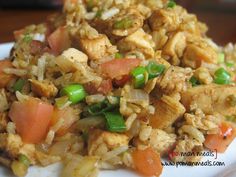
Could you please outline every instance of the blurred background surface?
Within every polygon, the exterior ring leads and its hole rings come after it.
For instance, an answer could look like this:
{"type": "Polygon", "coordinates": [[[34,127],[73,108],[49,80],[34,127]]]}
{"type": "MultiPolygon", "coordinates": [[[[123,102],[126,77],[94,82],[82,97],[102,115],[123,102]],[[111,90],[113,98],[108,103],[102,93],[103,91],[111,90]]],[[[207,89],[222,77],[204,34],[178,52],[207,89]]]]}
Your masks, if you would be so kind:
{"type": "MultiPolygon", "coordinates": [[[[6,42],[13,41],[13,37],[12,32],[25,26],[31,24],[36,24],[44,21],[46,17],[50,14],[60,11],[63,0],[0,0],[0,22],[1,26],[0,31],[0,43],[6,42]]],[[[195,13],[201,21],[207,23],[209,30],[208,35],[212,38],[219,44],[224,45],[231,41],[236,43],[236,0],[176,0],[178,4],[179,4],[187,8],[189,12],[195,13]]]]}

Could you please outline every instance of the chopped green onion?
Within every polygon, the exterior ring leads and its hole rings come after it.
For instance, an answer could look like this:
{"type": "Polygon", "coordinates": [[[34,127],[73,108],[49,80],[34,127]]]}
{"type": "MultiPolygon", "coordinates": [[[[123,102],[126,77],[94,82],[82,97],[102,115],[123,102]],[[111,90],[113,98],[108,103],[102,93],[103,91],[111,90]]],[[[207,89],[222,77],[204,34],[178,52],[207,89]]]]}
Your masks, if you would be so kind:
{"type": "Polygon", "coordinates": [[[119,107],[119,102],[120,104],[119,97],[117,97],[115,98],[118,99],[113,102],[109,101],[111,100],[105,99],[104,101],[88,106],[88,113],[91,115],[100,115],[107,111],[110,111],[119,107]]]}
{"type": "Polygon", "coordinates": [[[115,59],[119,59],[123,58],[123,55],[120,53],[115,53],[115,59]]]}
{"type": "Polygon", "coordinates": [[[217,84],[223,85],[231,83],[230,82],[231,77],[230,73],[228,73],[224,68],[220,68],[214,73],[215,77],[214,82],[217,84]]]}
{"type": "Polygon", "coordinates": [[[196,77],[194,76],[192,76],[189,81],[190,81],[193,87],[198,86],[196,85],[200,85],[200,83],[196,77]]]}
{"type": "Polygon", "coordinates": [[[214,83],[221,85],[225,85],[230,84],[230,81],[228,80],[222,79],[224,78],[218,78],[218,77],[214,79],[214,83]]]}
{"type": "Polygon", "coordinates": [[[225,65],[229,68],[235,67],[233,66],[236,65],[232,62],[226,62],[225,65]]]}
{"type": "Polygon", "coordinates": [[[55,101],[55,106],[56,104],[57,108],[59,108],[59,109],[63,107],[67,104],[71,104],[73,102],[69,101],[69,100],[68,96],[63,96],[59,98],[56,98],[55,101]]]}
{"type": "Polygon", "coordinates": [[[83,86],[79,84],[71,84],[73,85],[69,85],[65,87],[60,91],[60,95],[63,96],[65,96],[66,95],[72,103],[73,104],[75,104],[81,101],[86,97],[86,93],[83,86]]]}
{"type": "Polygon", "coordinates": [[[26,34],[23,39],[23,42],[29,43],[30,42],[33,40],[32,36],[28,34],[26,34]]]}
{"type": "Polygon", "coordinates": [[[161,64],[158,64],[154,62],[149,62],[149,63],[146,67],[147,71],[149,75],[149,77],[147,78],[151,79],[156,77],[162,74],[165,70],[165,66],[161,64]]]}
{"type": "Polygon", "coordinates": [[[176,4],[174,0],[169,0],[168,4],[167,5],[168,8],[173,8],[177,5],[176,4]]]}
{"type": "Polygon", "coordinates": [[[21,177],[26,176],[26,175],[28,171],[28,166],[27,166],[23,163],[19,161],[15,160],[11,163],[11,168],[15,176],[21,177]]]}
{"type": "Polygon", "coordinates": [[[145,68],[145,67],[140,66],[138,67],[133,70],[132,70],[131,74],[133,78],[134,88],[140,88],[144,87],[148,79],[148,74],[146,69],[145,68]]]}
{"type": "Polygon", "coordinates": [[[236,116],[234,115],[230,116],[227,116],[225,117],[227,121],[234,122],[236,122],[236,116]]]}
{"type": "Polygon", "coordinates": [[[18,156],[18,160],[25,165],[29,167],[30,165],[30,161],[26,155],[22,154],[21,154],[18,156]]]}
{"type": "Polygon", "coordinates": [[[92,11],[92,10],[94,6],[94,0],[88,0],[87,3],[87,7],[88,11],[92,11]]]}
{"type": "Polygon", "coordinates": [[[100,18],[102,16],[103,10],[104,9],[99,9],[96,14],[95,16],[96,18],[100,18]]]}
{"type": "Polygon", "coordinates": [[[25,84],[26,80],[20,78],[20,79],[17,80],[13,86],[13,88],[14,92],[18,91],[21,92],[25,84]]]}
{"type": "Polygon", "coordinates": [[[224,63],[225,59],[225,54],[221,52],[221,53],[218,54],[218,63],[224,63]]]}
{"type": "Polygon", "coordinates": [[[104,113],[106,121],[106,127],[108,131],[115,132],[124,132],[126,131],[126,127],[124,119],[122,115],[118,112],[108,112],[104,113]]]}
{"type": "Polygon", "coordinates": [[[113,29],[126,29],[132,27],[133,23],[132,19],[131,19],[127,17],[123,19],[115,22],[113,27],[115,28],[113,29]]]}

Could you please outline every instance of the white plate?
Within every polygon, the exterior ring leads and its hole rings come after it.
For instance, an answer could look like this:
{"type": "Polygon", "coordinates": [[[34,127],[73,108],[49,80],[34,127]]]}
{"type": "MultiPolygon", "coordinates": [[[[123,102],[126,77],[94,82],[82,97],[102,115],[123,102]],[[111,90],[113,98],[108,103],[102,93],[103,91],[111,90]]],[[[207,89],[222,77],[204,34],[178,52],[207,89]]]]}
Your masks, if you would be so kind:
{"type": "MultiPolygon", "coordinates": [[[[236,139],[230,146],[224,154],[218,154],[216,160],[214,154],[214,157],[204,157],[202,161],[204,162],[209,161],[213,162],[216,161],[224,162],[225,166],[201,166],[189,167],[185,166],[173,167],[175,166],[164,167],[161,177],[224,177],[236,177],[235,171],[232,170],[236,163],[236,139]]],[[[60,164],[55,164],[45,168],[39,167],[31,167],[27,176],[28,177],[58,177],[60,173],[60,164]]],[[[139,177],[139,175],[127,170],[117,170],[115,171],[102,171],[99,176],[100,177],[139,177]]],[[[0,59],[8,57],[10,50],[12,46],[12,43],[5,44],[0,44],[0,59]]],[[[0,167],[0,177],[12,177],[13,175],[6,168],[0,167]]]]}

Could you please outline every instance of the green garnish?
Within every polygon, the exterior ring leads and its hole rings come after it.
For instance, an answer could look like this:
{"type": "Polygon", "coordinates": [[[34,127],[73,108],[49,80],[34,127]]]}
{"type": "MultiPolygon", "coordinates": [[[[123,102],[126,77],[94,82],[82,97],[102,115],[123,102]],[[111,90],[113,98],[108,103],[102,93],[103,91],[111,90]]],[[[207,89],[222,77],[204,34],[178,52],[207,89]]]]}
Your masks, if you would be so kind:
{"type": "Polygon", "coordinates": [[[137,67],[133,70],[132,70],[131,74],[133,78],[134,89],[135,88],[140,88],[144,87],[147,81],[149,76],[148,77],[148,73],[145,67],[140,66],[138,67],[137,67]]]}
{"type": "Polygon", "coordinates": [[[173,0],[169,0],[168,4],[167,5],[168,8],[174,8],[176,6],[176,2],[173,0]]]}
{"type": "Polygon", "coordinates": [[[28,34],[26,34],[23,39],[23,42],[29,43],[30,42],[33,40],[32,36],[28,34]]]}
{"type": "Polygon", "coordinates": [[[99,9],[96,14],[95,17],[97,18],[101,18],[103,11],[102,9],[99,9]]]}
{"type": "Polygon", "coordinates": [[[19,154],[18,158],[19,162],[20,162],[27,166],[28,168],[30,165],[30,161],[27,156],[23,154],[19,154]]]}
{"type": "Polygon", "coordinates": [[[106,99],[104,101],[88,106],[88,109],[87,110],[90,115],[101,115],[105,112],[113,110],[119,107],[119,101],[120,103],[119,99],[120,101],[119,97],[115,97],[113,98],[117,100],[112,102],[112,103],[108,101],[110,100],[106,99]]]}
{"type": "Polygon", "coordinates": [[[18,91],[21,92],[25,84],[26,80],[20,78],[20,79],[17,80],[13,86],[13,88],[14,92],[18,91]]]}
{"type": "Polygon", "coordinates": [[[232,62],[225,62],[225,65],[229,68],[231,68],[235,66],[236,65],[232,62]]]}
{"type": "Polygon", "coordinates": [[[146,69],[149,75],[148,79],[151,79],[156,77],[162,74],[165,70],[165,66],[161,64],[157,64],[156,62],[151,61],[146,67],[146,69]]]}
{"type": "Polygon", "coordinates": [[[221,52],[221,53],[218,54],[218,63],[224,63],[225,59],[225,54],[221,52]]]}
{"type": "Polygon", "coordinates": [[[69,100],[68,96],[61,96],[63,97],[57,98],[55,100],[55,104],[57,107],[58,108],[62,108],[66,103],[70,102],[71,103],[69,100]]]}
{"type": "Polygon", "coordinates": [[[214,82],[217,84],[223,85],[231,83],[230,82],[231,77],[230,73],[229,73],[223,68],[218,68],[220,69],[216,70],[214,74],[215,76],[214,82]]]}
{"type": "Polygon", "coordinates": [[[126,127],[124,119],[122,115],[118,112],[105,112],[104,115],[105,115],[106,123],[106,127],[108,131],[115,132],[124,132],[126,131],[126,127]]]}
{"type": "Polygon", "coordinates": [[[115,59],[119,59],[123,58],[123,55],[120,53],[115,53],[115,59]]]}
{"type": "Polygon", "coordinates": [[[65,87],[60,91],[60,95],[63,96],[67,96],[70,102],[71,100],[72,104],[75,104],[83,100],[86,96],[86,91],[85,91],[83,86],[79,84],[71,84],[73,85],[69,85],[65,87]]]}
{"type": "Polygon", "coordinates": [[[133,23],[133,20],[127,17],[123,19],[115,22],[113,26],[115,30],[116,29],[126,29],[132,27],[133,23]]]}
{"type": "Polygon", "coordinates": [[[192,76],[189,81],[190,81],[193,87],[200,85],[200,83],[196,77],[194,76],[192,76]]]}

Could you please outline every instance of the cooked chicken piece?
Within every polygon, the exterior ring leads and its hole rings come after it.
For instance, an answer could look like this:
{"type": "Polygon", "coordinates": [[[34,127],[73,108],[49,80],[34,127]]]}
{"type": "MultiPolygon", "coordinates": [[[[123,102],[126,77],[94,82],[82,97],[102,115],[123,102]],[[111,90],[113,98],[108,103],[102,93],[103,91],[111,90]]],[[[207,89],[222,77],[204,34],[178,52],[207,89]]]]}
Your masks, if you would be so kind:
{"type": "Polygon", "coordinates": [[[178,140],[176,144],[176,146],[172,154],[168,155],[172,158],[173,161],[178,162],[195,162],[199,161],[202,157],[203,156],[198,156],[194,155],[195,154],[202,151],[203,150],[203,146],[202,143],[201,143],[196,140],[192,138],[184,136],[183,139],[178,140]],[[191,154],[187,155],[187,153],[193,153],[193,154],[192,156],[191,154]]]}
{"type": "Polygon", "coordinates": [[[8,121],[7,117],[7,113],[0,112],[0,133],[4,132],[5,130],[6,132],[6,129],[8,121]]]}
{"type": "Polygon", "coordinates": [[[136,144],[137,142],[137,146],[149,145],[159,153],[163,154],[167,152],[167,151],[171,149],[176,141],[176,135],[174,134],[169,134],[162,130],[158,129],[152,129],[152,126],[142,125],[139,134],[139,141],[135,141],[136,144]]]}
{"type": "Polygon", "coordinates": [[[58,90],[52,82],[48,81],[40,81],[32,79],[31,81],[30,79],[31,84],[31,88],[34,93],[38,96],[42,97],[46,97],[48,98],[56,96],[58,92],[58,90]]]}
{"type": "Polygon", "coordinates": [[[169,95],[170,94],[176,93],[184,91],[189,87],[190,87],[189,83],[189,79],[190,79],[192,75],[192,71],[191,68],[184,68],[176,66],[172,66],[167,69],[167,71],[158,79],[157,84],[157,86],[161,91],[162,92],[169,95]]]}
{"type": "Polygon", "coordinates": [[[48,166],[49,165],[60,161],[61,159],[61,157],[57,156],[49,155],[45,153],[39,151],[35,151],[35,156],[36,160],[40,163],[40,165],[44,166],[48,166]]]}
{"type": "Polygon", "coordinates": [[[210,114],[219,113],[226,116],[227,115],[236,115],[236,106],[235,102],[236,94],[236,88],[235,86],[225,85],[221,85],[211,84],[209,85],[203,85],[191,88],[181,94],[181,101],[188,111],[191,111],[191,107],[198,108],[202,110],[205,114],[210,114]]]}
{"type": "Polygon", "coordinates": [[[143,26],[144,17],[142,16],[138,10],[132,8],[128,8],[120,13],[110,20],[108,21],[109,25],[109,30],[111,34],[115,36],[122,37],[127,36],[133,33],[139,29],[143,26]]]}
{"type": "Polygon", "coordinates": [[[1,102],[0,107],[0,113],[6,111],[9,107],[8,101],[6,95],[5,89],[0,89],[0,104],[1,102]]]}
{"type": "Polygon", "coordinates": [[[158,30],[161,28],[163,28],[167,30],[168,32],[177,30],[181,22],[181,20],[179,16],[175,11],[168,9],[159,9],[154,11],[149,19],[149,23],[153,31],[158,30]]]}
{"type": "Polygon", "coordinates": [[[164,129],[169,127],[172,126],[173,123],[185,113],[185,109],[183,105],[180,102],[173,98],[169,96],[164,95],[162,98],[155,103],[154,104],[155,108],[155,112],[154,115],[151,115],[149,116],[150,124],[153,128],[164,129]]]}
{"type": "Polygon", "coordinates": [[[217,54],[215,50],[205,42],[201,41],[199,42],[198,42],[187,44],[186,51],[185,49],[184,56],[182,62],[184,66],[187,66],[195,69],[196,68],[200,67],[202,64],[202,62],[210,63],[215,64],[217,63],[217,54]]]}
{"type": "Polygon", "coordinates": [[[117,52],[116,47],[112,45],[106,35],[101,34],[97,37],[92,39],[86,38],[79,38],[78,40],[80,49],[88,55],[89,59],[94,60],[99,60],[103,59],[103,58],[113,54],[117,52]]]}
{"type": "Polygon", "coordinates": [[[146,57],[147,58],[153,58],[154,56],[154,50],[153,48],[155,44],[154,43],[152,40],[152,38],[149,34],[145,33],[143,29],[141,27],[139,30],[123,39],[118,42],[118,47],[121,52],[128,52],[134,50],[138,50],[142,52],[146,57]]]}
{"type": "Polygon", "coordinates": [[[205,115],[200,109],[196,109],[195,113],[194,114],[186,113],[184,115],[184,119],[185,117],[186,124],[191,125],[203,131],[206,131],[208,133],[213,133],[218,131],[219,124],[221,121],[221,119],[219,115],[205,115]]]}
{"type": "Polygon", "coordinates": [[[4,151],[5,152],[12,158],[18,157],[17,156],[18,154],[20,149],[23,144],[21,139],[19,135],[14,134],[10,134],[2,133],[0,135],[0,150],[4,151]]]}
{"type": "Polygon", "coordinates": [[[63,70],[61,71],[68,72],[73,72],[77,70],[77,67],[76,67],[78,63],[87,63],[88,59],[87,55],[86,55],[82,52],[74,48],[70,48],[68,49],[61,54],[63,55],[58,56],[55,60],[56,64],[63,70]]]}
{"type": "Polygon", "coordinates": [[[158,50],[163,48],[163,47],[166,43],[168,41],[168,37],[167,32],[165,29],[159,29],[157,30],[151,32],[151,33],[153,40],[155,43],[155,49],[159,49],[158,50]]]}
{"type": "Polygon", "coordinates": [[[106,151],[111,150],[118,147],[123,146],[127,146],[129,141],[128,138],[128,136],[124,134],[113,133],[97,129],[95,130],[90,131],[89,135],[88,144],[88,154],[91,155],[100,155],[102,154],[97,154],[96,151],[103,146],[106,151]]]}
{"type": "Polygon", "coordinates": [[[205,85],[212,83],[213,81],[213,79],[208,69],[204,67],[199,67],[194,73],[194,75],[201,84],[207,84],[205,85]]]}
{"type": "Polygon", "coordinates": [[[186,38],[184,32],[178,32],[172,36],[170,36],[168,41],[166,45],[164,46],[163,53],[165,55],[167,55],[172,58],[170,62],[173,65],[179,65],[180,63],[179,57],[180,58],[181,58],[186,47],[186,38]]]}

